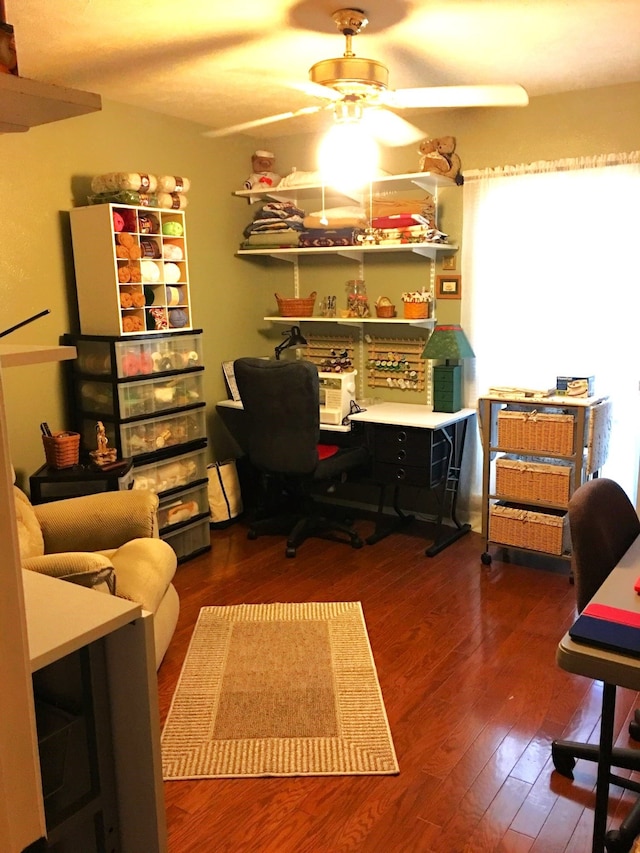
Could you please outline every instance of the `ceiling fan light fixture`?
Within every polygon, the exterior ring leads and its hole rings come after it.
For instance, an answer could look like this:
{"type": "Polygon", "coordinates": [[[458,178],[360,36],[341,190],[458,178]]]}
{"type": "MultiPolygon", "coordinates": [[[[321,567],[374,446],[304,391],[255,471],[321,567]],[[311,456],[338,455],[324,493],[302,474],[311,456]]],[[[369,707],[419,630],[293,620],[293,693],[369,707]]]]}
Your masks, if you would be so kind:
{"type": "Polygon", "coordinates": [[[375,60],[352,56],[323,60],[316,63],[309,69],[309,75],[311,82],[336,90],[344,94],[362,94],[387,90],[389,83],[389,73],[387,67],[375,60]]]}
{"type": "Polygon", "coordinates": [[[379,149],[375,140],[360,121],[342,121],[334,124],[321,140],[318,150],[318,167],[323,184],[345,191],[355,190],[367,185],[377,174],[379,163],[379,149]]]}

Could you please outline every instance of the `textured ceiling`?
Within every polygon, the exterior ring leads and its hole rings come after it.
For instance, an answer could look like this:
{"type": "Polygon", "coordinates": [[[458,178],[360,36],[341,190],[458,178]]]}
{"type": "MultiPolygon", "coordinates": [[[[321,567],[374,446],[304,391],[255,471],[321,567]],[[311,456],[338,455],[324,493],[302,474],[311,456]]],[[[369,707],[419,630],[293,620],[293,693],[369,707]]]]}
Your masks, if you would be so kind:
{"type": "MultiPolygon", "coordinates": [[[[96,92],[107,98],[194,121],[212,129],[320,103],[295,86],[308,80],[308,68],[317,60],[343,55],[344,41],[330,16],[341,0],[243,0],[223,3],[216,0],[152,0],[148,3],[131,0],[5,0],[6,19],[15,29],[20,72],[23,76],[96,92]]],[[[408,0],[367,0],[362,5],[371,23],[354,41],[355,54],[380,60],[389,67],[391,88],[488,83],[520,83],[531,96],[640,80],[640,0],[516,0],[457,0],[412,2],[408,0]]],[[[311,129],[313,116],[257,128],[256,136],[267,137],[311,129]]],[[[405,119],[418,115],[406,110],[405,119]]]]}

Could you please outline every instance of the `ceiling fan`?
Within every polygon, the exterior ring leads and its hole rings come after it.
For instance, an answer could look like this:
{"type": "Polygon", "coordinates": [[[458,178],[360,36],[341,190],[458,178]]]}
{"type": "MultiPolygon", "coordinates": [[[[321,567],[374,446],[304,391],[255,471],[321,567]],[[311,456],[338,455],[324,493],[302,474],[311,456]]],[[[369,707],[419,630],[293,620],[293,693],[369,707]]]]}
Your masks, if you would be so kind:
{"type": "Polygon", "coordinates": [[[529,97],[521,85],[470,85],[409,88],[394,90],[389,87],[389,70],[380,61],[355,56],[352,47],[352,40],[368,23],[366,13],[361,9],[344,8],[333,13],[332,17],[346,41],[344,56],[318,61],[309,70],[309,82],[295,86],[312,96],[322,98],[326,103],[313,105],[296,110],[249,121],[204,133],[210,137],[220,137],[332,108],[336,122],[363,121],[382,145],[402,146],[411,144],[424,137],[424,132],[396,114],[391,110],[493,106],[527,106],[529,97]]]}

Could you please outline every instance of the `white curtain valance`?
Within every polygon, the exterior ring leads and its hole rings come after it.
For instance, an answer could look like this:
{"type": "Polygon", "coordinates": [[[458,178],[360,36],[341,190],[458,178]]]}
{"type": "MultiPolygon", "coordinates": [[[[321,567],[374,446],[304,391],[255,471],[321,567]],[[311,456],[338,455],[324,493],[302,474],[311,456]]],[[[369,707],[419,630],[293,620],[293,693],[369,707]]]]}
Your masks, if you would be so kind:
{"type": "Polygon", "coordinates": [[[505,177],[586,169],[599,168],[640,163],[640,151],[618,153],[602,154],[587,157],[569,158],[551,161],[538,161],[526,164],[496,166],[483,169],[464,171],[465,182],[495,177],[505,177]]]}

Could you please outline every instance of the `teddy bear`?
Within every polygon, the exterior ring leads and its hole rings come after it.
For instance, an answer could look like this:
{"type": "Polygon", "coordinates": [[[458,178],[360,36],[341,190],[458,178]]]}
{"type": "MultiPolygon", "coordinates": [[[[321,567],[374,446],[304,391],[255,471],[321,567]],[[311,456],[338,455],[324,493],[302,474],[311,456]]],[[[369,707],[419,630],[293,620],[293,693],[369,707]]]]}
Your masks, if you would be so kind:
{"type": "Polygon", "coordinates": [[[275,155],[271,152],[263,150],[257,150],[252,156],[252,174],[248,177],[244,183],[244,189],[267,189],[276,185],[280,182],[281,176],[274,172],[273,168],[275,164],[275,155]]]}
{"type": "Polygon", "coordinates": [[[436,173],[453,179],[457,185],[462,185],[464,181],[461,171],[461,162],[459,156],[455,153],[456,143],[456,138],[452,136],[445,136],[440,138],[426,139],[421,143],[418,150],[421,155],[420,162],[420,171],[436,173]]]}

